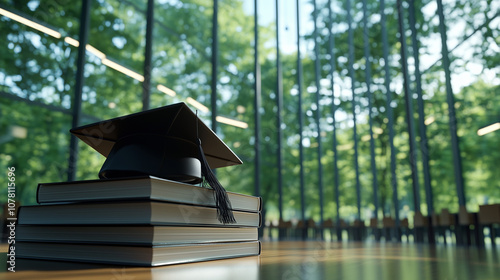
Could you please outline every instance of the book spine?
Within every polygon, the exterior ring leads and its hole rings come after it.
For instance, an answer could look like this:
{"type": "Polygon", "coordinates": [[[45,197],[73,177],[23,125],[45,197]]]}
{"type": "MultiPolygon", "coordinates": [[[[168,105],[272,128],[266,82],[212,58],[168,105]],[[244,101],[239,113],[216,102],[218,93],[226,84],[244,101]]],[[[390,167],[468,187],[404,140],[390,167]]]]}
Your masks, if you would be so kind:
{"type": "Polygon", "coordinates": [[[40,189],[42,185],[43,184],[38,184],[36,192],[36,202],[37,204],[41,204],[39,198],[40,189]]]}
{"type": "Polygon", "coordinates": [[[24,211],[21,211],[26,207],[24,206],[20,206],[17,210],[17,219],[16,223],[18,226],[21,222],[22,224],[22,213],[24,213],[24,211]]]}
{"type": "Polygon", "coordinates": [[[263,222],[262,212],[260,212],[258,213],[259,219],[258,228],[260,228],[262,226],[263,222]]]}

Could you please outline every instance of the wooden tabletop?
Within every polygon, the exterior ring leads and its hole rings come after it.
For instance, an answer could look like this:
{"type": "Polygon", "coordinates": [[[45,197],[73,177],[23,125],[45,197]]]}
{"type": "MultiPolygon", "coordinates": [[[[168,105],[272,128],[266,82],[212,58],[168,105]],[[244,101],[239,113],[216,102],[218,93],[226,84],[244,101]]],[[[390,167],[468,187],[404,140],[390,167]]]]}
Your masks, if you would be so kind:
{"type": "MultiPolygon", "coordinates": [[[[235,279],[240,280],[253,279],[410,279],[499,279],[500,271],[500,248],[472,248],[438,245],[434,246],[410,243],[340,242],[302,241],[287,241],[285,242],[263,242],[261,256],[150,268],[114,266],[65,262],[16,259],[16,272],[0,272],[0,279],[96,279],[119,280],[159,279],[235,279]]],[[[6,253],[1,253],[1,261],[5,264],[6,253]]],[[[1,252],[6,252],[7,248],[4,244],[1,252]]]]}

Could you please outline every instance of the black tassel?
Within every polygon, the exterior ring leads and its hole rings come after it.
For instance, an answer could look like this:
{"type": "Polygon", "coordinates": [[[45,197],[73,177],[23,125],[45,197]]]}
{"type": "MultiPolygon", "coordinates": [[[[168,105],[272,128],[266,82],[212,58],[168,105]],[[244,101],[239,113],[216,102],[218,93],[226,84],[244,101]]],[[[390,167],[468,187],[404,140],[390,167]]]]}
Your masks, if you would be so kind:
{"type": "Polygon", "coordinates": [[[216,204],[217,210],[217,217],[220,222],[224,224],[232,224],[237,223],[232,212],[232,207],[226,191],[220,183],[211,169],[207,161],[201,144],[201,140],[198,138],[199,149],[201,164],[202,180],[202,185],[207,188],[209,187],[214,190],[214,196],[216,204]]]}

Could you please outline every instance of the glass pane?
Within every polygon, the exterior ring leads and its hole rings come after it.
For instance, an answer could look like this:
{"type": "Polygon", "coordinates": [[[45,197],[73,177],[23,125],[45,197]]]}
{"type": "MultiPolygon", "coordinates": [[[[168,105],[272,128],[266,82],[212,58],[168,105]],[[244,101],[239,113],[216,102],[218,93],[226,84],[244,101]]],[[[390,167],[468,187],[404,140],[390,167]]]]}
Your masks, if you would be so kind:
{"type": "MultiPolygon", "coordinates": [[[[69,154],[69,132],[71,121],[71,107],[76,72],[75,65],[78,53],[64,38],[69,37],[75,38],[78,31],[80,6],[68,1],[52,1],[4,1],[0,7],[0,35],[3,43],[0,49],[0,164],[3,170],[15,166],[16,200],[23,205],[36,203],[36,188],[39,182],[48,182],[65,181],[69,154]]],[[[1,176],[0,181],[2,185],[7,186],[7,176],[1,176]]],[[[0,194],[0,201],[4,202],[7,198],[7,192],[0,194]]]]}

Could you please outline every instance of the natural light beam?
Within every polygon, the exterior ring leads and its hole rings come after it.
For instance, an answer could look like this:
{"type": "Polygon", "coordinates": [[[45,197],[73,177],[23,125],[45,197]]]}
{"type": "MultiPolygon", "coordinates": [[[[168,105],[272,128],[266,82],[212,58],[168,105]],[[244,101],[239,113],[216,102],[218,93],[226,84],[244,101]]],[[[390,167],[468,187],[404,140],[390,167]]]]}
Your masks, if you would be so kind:
{"type": "Polygon", "coordinates": [[[477,134],[480,136],[482,136],[492,132],[500,129],[500,122],[498,122],[493,124],[492,124],[488,126],[482,128],[477,131],[477,134]]]}
{"type": "Polygon", "coordinates": [[[86,50],[98,57],[99,59],[104,60],[106,57],[106,55],[94,47],[89,44],[86,45],[86,50]]]}
{"type": "Polygon", "coordinates": [[[208,107],[205,106],[199,102],[190,97],[189,97],[185,100],[194,107],[201,111],[206,113],[210,111],[209,110],[208,107]]]}
{"type": "Polygon", "coordinates": [[[64,41],[67,43],[72,46],[77,47],[79,46],[79,41],[70,37],[66,37],[65,36],[64,41]]]}
{"type": "Polygon", "coordinates": [[[157,89],[162,92],[170,96],[174,97],[176,94],[176,92],[169,88],[163,85],[159,84],[158,86],[157,84],[157,89]]]}
{"type": "Polygon", "coordinates": [[[431,124],[435,121],[435,117],[433,116],[431,116],[429,117],[424,120],[424,124],[426,125],[430,125],[431,124]]]}
{"type": "Polygon", "coordinates": [[[107,59],[108,58],[105,58],[101,60],[103,64],[120,72],[141,82],[145,81],[144,80],[144,76],[141,75],[119,64],[107,59]]]}
{"type": "Polygon", "coordinates": [[[248,128],[248,124],[244,122],[227,118],[226,117],[218,116],[216,117],[216,121],[222,123],[245,129],[248,128]]]}
{"type": "Polygon", "coordinates": [[[23,17],[17,15],[6,10],[0,8],[0,14],[5,16],[20,23],[47,34],[58,39],[61,38],[61,34],[58,32],[54,30],[37,23],[34,22],[23,17]]]}

